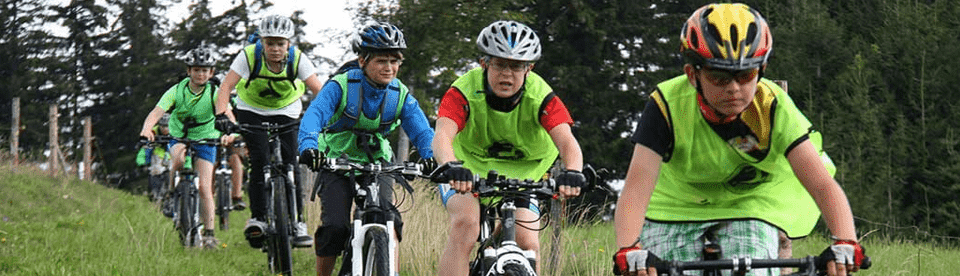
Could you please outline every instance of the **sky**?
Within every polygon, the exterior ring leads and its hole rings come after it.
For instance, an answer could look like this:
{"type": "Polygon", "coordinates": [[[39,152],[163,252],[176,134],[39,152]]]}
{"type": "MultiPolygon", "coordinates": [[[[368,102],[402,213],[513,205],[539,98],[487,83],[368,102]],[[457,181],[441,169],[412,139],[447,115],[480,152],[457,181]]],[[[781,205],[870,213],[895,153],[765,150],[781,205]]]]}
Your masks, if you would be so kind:
{"type": "MultiPolygon", "coordinates": [[[[358,0],[323,0],[319,1],[287,0],[271,0],[275,4],[266,10],[253,16],[272,14],[290,15],[297,10],[303,10],[307,24],[304,28],[307,41],[318,45],[314,52],[317,55],[332,59],[338,63],[347,59],[344,55],[348,46],[341,43],[330,43],[332,38],[321,35],[321,31],[330,29],[348,31],[355,29],[353,20],[346,8],[350,5],[356,5],[358,0]]],[[[175,4],[168,8],[166,16],[172,22],[180,22],[189,15],[188,6],[196,1],[188,0],[182,0],[180,4],[175,4]]],[[[212,16],[222,15],[224,11],[239,4],[239,0],[209,0],[212,16]]],[[[66,5],[71,0],[49,0],[45,2],[59,6],[66,5]]],[[[106,6],[105,0],[97,0],[98,4],[106,6]]],[[[337,68],[317,68],[321,70],[333,70],[337,68]]],[[[46,26],[50,28],[54,28],[56,33],[58,26],[46,26]]]]}
{"type": "MultiPolygon", "coordinates": [[[[325,29],[350,30],[354,28],[350,14],[345,10],[347,6],[354,4],[356,0],[331,0],[315,1],[273,0],[274,5],[261,14],[271,14],[290,15],[297,10],[303,10],[307,24],[304,29],[308,42],[317,43],[330,40],[320,35],[321,31],[325,29]]],[[[188,15],[188,6],[195,1],[183,0],[182,3],[172,6],[168,11],[168,18],[175,22],[179,22],[188,15]]],[[[211,13],[215,16],[222,15],[224,11],[237,5],[240,0],[210,0],[211,13]]],[[[317,49],[317,52],[324,56],[331,57],[342,54],[347,47],[333,47],[322,49],[317,49]]]]}

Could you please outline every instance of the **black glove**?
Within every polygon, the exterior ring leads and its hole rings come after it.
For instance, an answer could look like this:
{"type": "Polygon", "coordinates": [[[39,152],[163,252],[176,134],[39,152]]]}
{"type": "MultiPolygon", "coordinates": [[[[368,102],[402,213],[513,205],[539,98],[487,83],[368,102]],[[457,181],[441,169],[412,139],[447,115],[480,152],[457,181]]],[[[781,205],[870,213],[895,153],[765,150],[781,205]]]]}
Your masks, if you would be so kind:
{"type": "Polygon", "coordinates": [[[433,158],[422,158],[416,162],[421,166],[421,171],[423,175],[428,175],[430,174],[437,169],[438,165],[435,159],[433,158]]]}
{"type": "Polygon", "coordinates": [[[468,169],[462,166],[462,161],[454,161],[452,162],[448,162],[444,164],[435,170],[431,175],[431,179],[435,182],[464,181],[473,181],[474,177],[473,173],[468,169]]]}
{"type": "Polygon", "coordinates": [[[579,187],[583,187],[586,182],[586,177],[580,171],[574,170],[563,170],[556,178],[556,184],[559,186],[579,187]]]}
{"type": "Polygon", "coordinates": [[[225,113],[221,113],[216,115],[215,120],[215,128],[219,131],[225,134],[233,133],[236,128],[235,124],[229,120],[225,113]]]}
{"type": "Polygon", "coordinates": [[[324,154],[316,149],[305,149],[300,155],[300,163],[305,165],[312,170],[315,171],[319,170],[322,166],[324,162],[325,158],[324,159],[324,154]]]}

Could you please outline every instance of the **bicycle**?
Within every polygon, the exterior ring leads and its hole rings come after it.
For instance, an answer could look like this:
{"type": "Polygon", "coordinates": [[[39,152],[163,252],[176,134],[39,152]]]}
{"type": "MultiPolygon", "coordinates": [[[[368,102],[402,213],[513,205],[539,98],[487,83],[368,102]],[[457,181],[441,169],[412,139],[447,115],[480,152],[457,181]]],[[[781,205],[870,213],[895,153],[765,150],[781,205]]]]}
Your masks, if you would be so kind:
{"type": "MultiPolygon", "coordinates": [[[[163,158],[162,164],[151,164],[148,169],[149,174],[148,181],[148,197],[152,203],[153,202],[161,203],[168,191],[167,184],[169,180],[168,170],[169,162],[169,158],[163,158]],[[155,175],[153,170],[156,168],[163,169],[155,175]]],[[[166,148],[166,144],[161,142],[145,143],[141,143],[137,148],[146,148],[146,150],[151,152],[158,146],[166,148]]],[[[164,142],[169,141],[169,136],[163,135],[157,135],[157,139],[163,139],[164,142]]],[[[164,154],[168,154],[165,149],[164,154]]]]}
{"type": "MultiPolygon", "coordinates": [[[[356,190],[354,198],[356,209],[352,226],[352,234],[347,244],[346,254],[339,275],[365,276],[369,275],[382,276],[390,276],[397,275],[396,266],[398,262],[393,253],[397,249],[396,235],[393,230],[395,222],[389,214],[397,207],[391,206],[382,206],[380,200],[380,185],[377,180],[379,176],[384,175],[394,177],[407,191],[412,193],[413,189],[404,179],[411,180],[422,175],[421,165],[414,162],[404,162],[403,164],[387,165],[376,163],[363,164],[350,161],[347,157],[327,158],[323,163],[323,169],[331,172],[349,174],[356,190]]],[[[314,191],[319,191],[319,180],[314,186],[314,191]]]]}
{"type": "MultiPolygon", "coordinates": [[[[215,146],[219,145],[219,139],[201,139],[197,140],[186,138],[176,138],[177,142],[185,145],[184,165],[180,170],[174,171],[172,197],[174,205],[174,211],[173,215],[174,227],[178,232],[181,240],[181,244],[186,247],[196,247],[201,246],[203,225],[200,218],[200,207],[199,180],[192,166],[185,160],[193,157],[195,152],[192,145],[204,145],[215,146]]],[[[156,137],[154,142],[141,139],[141,144],[158,143],[167,144],[172,137],[156,137]]]]}
{"type": "MultiPolygon", "coordinates": [[[[470,264],[470,276],[497,276],[502,275],[525,276],[536,276],[536,253],[531,250],[521,250],[516,243],[516,222],[515,213],[517,209],[516,202],[523,198],[535,198],[539,200],[551,199],[555,198],[556,185],[554,179],[548,179],[539,181],[512,179],[500,175],[495,171],[489,171],[485,179],[478,175],[474,175],[473,188],[474,195],[480,198],[501,197],[498,202],[488,205],[480,204],[480,233],[478,239],[480,243],[475,258],[470,264]],[[501,229],[494,230],[498,220],[501,229]]],[[[431,181],[438,183],[445,183],[449,181],[444,174],[430,176],[431,181]]]]}
{"type": "Polygon", "coordinates": [[[244,124],[236,124],[237,130],[249,132],[258,131],[266,132],[271,155],[269,161],[262,169],[266,183],[265,191],[267,192],[267,211],[265,235],[265,244],[260,248],[267,253],[269,267],[274,274],[290,275],[292,268],[292,239],[296,225],[299,223],[297,215],[298,213],[296,201],[297,197],[294,170],[293,165],[284,165],[281,150],[281,144],[279,136],[290,131],[297,131],[299,124],[299,120],[282,125],[265,122],[260,125],[244,124]]]}
{"type": "Polygon", "coordinates": [[[218,218],[219,226],[221,230],[228,230],[229,226],[229,213],[235,209],[232,202],[232,173],[233,173],[229,165],[229,159],[232,154],[232,148],[237,148],[242,147],[244,143],[242,141],[238,141],[229,146],[224,146],[219,148],[221,157],[215,170],[214,183],[214,193],[216,197],[216,202],[215,213],[218,218]]]}

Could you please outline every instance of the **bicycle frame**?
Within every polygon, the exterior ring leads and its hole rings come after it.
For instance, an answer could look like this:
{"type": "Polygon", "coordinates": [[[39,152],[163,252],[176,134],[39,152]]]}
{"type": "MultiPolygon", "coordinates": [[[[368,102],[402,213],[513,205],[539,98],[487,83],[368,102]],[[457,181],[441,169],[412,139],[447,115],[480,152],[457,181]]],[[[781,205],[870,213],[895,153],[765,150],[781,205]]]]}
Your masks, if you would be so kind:
{"type": "Polygon", "coordinates": [[[499,213],[491,211],[496,209],[487,206],[481,205],[481,230],[478,239],[480,243],[476,257],[471,266],[471,275],[489,276],[494,275],[505,275],[508,271],[536,275],[536,253],[531,250],[523,250],[516,244],[516,222],[515,213],[517,209],[516,202],[520,197],[535,197],[539,199],[553,198],[555,183],[552,179],[536,182],[529,180],[508,179],[500,175],[495,171],[490,171],[485,179],[475,175],[474,188],[474,193],[481,198],[486,197],[501,196],[503,197],[499,204],[499,213]],[[501,222],[499,233],[494,233],[494,226],[497,221],[501,222]]]}
{"type": "MultiPolygon", "coordinates": [[[[177,208],[173,219],[180,232],[180,236],[182,240],[182,244],[187,247],[198,246],[200,241],[200,230],[203,225],[200,218],[199,178],[197,176],[193,166],[187,167],[185,165],[181,169],[174,171],[174,176],[172,180],[173,189],[179,196],[174,204],[177,208]],[[185,186],[182,182],[185,180],[189,182],[191,186],[185,186]]],[[[177,138],[178,143],[184,144],[184,162],[195,155],[195,151],[192,146],[195,145],[210,145],[215,146],[219,144],[219,139],[202,139],[196,140],[185,138],[177,138]]],[[[156,141],[148,143],[162,143],[169,142],[170,137],[157,137],[156,141]]],[[[140,143],[147,143],[144,140],[140,143]]]]}
{"type": "Polygon", "coordinates": [[[234,142],[233,145],[220,147],[220,159],[215,168],[213,187],[215,191],[216,203],[215,202],[216,209],[215,213],[219,218],[220,230],[228,230],[229,226],[229,213],[233,211],[232,200],[232,174],[234,173],[230,167],[229,160],[233,152],[231,147],[239,147],[243,142],[234,142]]]}
{"type": "Polygon", "coordinates": [[[284,125],[279,125],[272,123],[264,122],[260,125],[239,124],[239,129],[247,132],[260,131],[266,132],[270,151],[270,157],[266,165],[262,168],[267,194],[267,216],[266,243],[261,249],[267,253],[269,266],[272,272],[289,275],[292,269],[292,245],[291,238],[294,234],[294,228],[298,223],[298,216],[295,178],[293,165],[284,165],[279,135],[295,129],[294,127],[299,125],[299,121],[294,121],[284,125]]]}
{"type": "MultiPolygon", "coordinates": [[[[363,164],[352,162],[345,158],[336,159],[331,158],[326,160],[324,168],[332,172],[357,173],[361,175],[359,179],[355,178],[354,186],[356,190],[355,201],[357,210],[352,223],[353,233],[350,241],[351,267],[350,274],[356,276],[364,275],[365,272],[369,273],[377,263],[373,261],[364,262],[365,258],[369,259],[373,256],[364,256],[365,243],[370,241],[367,233],[376,234],[381,231],[387,235],[386,257],[387,261],[386,270],[388,275],[396,275],[396,269],[398,262],[394,256],[397,248],[396,235],[393,230],[395,221],[387,219],[387,210],[380,205],[380,186],[376,176],[383,174],[397,174],[415,177],[421,175],[420,165],[410,162],[400,165],[363,164]]],[[[378,269],[383,269],[382,264],[378,269]]]]}

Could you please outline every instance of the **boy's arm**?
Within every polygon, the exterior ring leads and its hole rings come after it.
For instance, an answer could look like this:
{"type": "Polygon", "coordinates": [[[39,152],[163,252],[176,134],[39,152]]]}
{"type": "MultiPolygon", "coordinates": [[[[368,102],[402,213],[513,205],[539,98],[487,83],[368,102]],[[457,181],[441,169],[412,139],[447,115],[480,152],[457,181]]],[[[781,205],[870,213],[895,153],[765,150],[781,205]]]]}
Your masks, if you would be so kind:
{"type": "Polygon", "coordinates": [[[615,218],[616,243],[619,248],[630,247],[636,245],[642,248],[642,244],[636,244],[640,235],[651,196],[657,181],[662,160],[661,156],[649,148],[640,144],[636,144],[626,177],[624,186],[616,206],[615,218]]]}
{"type": "Polygon", "coordinates": [[[401,125],[403,129],[413,143],[417,147],[417,151],[420,157],[425,159],[434,157],[431,144],[434,138],[434,130],[431,128],[426,116],[420,107],[418,102],[411,94],[407,94],[407,97],[401,110],[401,125]]]}
{"type": "Polygon", "coordinates": [[[231,91],[235,88],[237,84],[240,80],[240,76],[236,71],[230,70],[224,78],[219,87],[217,93],[217,97],[215,107],[215,114],[222,114],[226,112],[228,108],[229,104],[231,91]]]}
{"type": "Polygon", "coordinates": [[[148,115],[144,122],[143,126],[139,135],[148,139],[152,141],[154,138],[154,134],[152,130],[153,126],[157,124],[165,112],[163,108],[156,106],[148,115]]]}
{"type": "Polygon", "coordinates": [[[434,157],[437,161],[438,164],[442,164],[453,161],[456,161],[457,159],[454,153],[452,143],[458,131],[458,126],[452,119],[445,117],[439,117],[436,122],[436,127],[434,137],[432,142],[432,146],[434,157]]]}
{"type": "Polygon", "coordinates": [[[822,162],[812,142],[808,139],[794,148],[788,153],[787,157],[795,174],[803,185],[813,198],[818,206],[832,234],[842,240],[857,241],[851,208],[844,192],[837,182],[832,178],[822,162]]]}
{"type": "Polygon", "coordinates": [[[563,124],[559,124],[549,131],[550,136],[560,152],[560,156],[566,170],[571,170],[582,171],[583,165],[583,161],[582,152],[579,143],[573,135],[570,125],[565,123],[563,124]]]}

